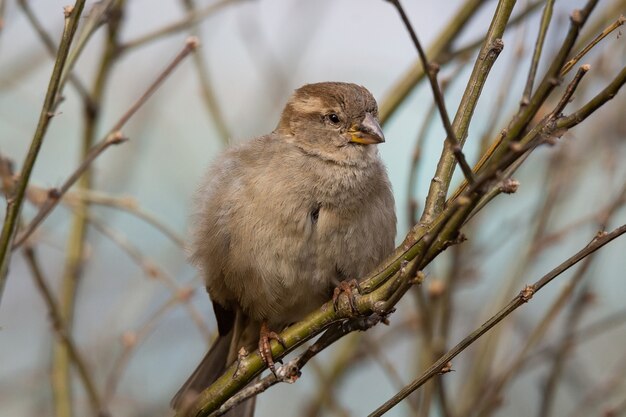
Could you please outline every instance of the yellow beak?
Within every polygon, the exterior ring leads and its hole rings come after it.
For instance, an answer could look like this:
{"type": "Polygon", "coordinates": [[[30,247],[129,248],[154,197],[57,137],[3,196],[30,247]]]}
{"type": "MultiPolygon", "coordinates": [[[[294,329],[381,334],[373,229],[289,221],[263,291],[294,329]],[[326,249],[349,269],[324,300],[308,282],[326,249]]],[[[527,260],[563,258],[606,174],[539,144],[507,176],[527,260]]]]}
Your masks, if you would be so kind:
{"type": "Polygon", "coordinates": [[[366,145],[382,143],[385,142],[384,135],[380,126],[376,120],[370,113],[366,113],[364,118],[359,125],[355,125],[348,130],[350,137],[350,142],[366,145]]]}

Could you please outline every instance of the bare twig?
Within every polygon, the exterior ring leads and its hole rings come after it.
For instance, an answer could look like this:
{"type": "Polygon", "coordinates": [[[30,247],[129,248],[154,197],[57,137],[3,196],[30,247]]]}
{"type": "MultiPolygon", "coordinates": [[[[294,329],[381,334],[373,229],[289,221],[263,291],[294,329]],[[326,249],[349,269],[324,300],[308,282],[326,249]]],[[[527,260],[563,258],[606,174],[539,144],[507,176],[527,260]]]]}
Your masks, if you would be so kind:
{"type": "Polygon", "coordinates": [[[80,16],[84,7],[85,0],[77,0],[73,7],[69,6],[65,7],[65,22],[63,34],[46,94],[35,133],[22,167],[20,177],[7,202],[6,214],[0,238],[0,302],[8,273],[9,262],[11,255],[11,249],[17,227],[19,215],[22,207],[28,182],[45,136],[50,121],[53,115],[56,98],[60,91],[60,83],[62,72],[65,66],[70,46],[80,20],[80,16]]]}
{"type": "MultiPolygon", "coordinates": [[[[86,218],[94,228],[107,237],[127,254],[142,270],[148,277],[158,279],[169,290],[172,295],[177,297],[182,300],[188,300],[192,292],[189,287],[179,285],[173,277],[147,257],[123,235],[107,225],[93,214],[89,213],[86,218]]],[[[211,338],[211,334],[209,332],[202,316],[193,305],[189,303],[185,303],[184,305],[188,312],[190,317],[197,327],[201,334],[208,343],[211,338]]]]}
{"type": "MultiPolygon", "coordinates": [[[[503,43],[501,39],[515,3],[515,0],[500,0],[493,16],[489,30],[474,65],[473,70],[463,95],[453,122],[453,126],[461,147],[467,137],[470,123],[483,87],[492,66],[503,48],[503,43]]],[[[428,224],[442,211],[454,170],[455,158],[448,148],[444,147],[426,199],[425,207],[420,222],[428,224]]]]}
{"type": "Polygon", "coordinates": [[[583,259],[626,232],[626,225],[623,225],[609,233],[600,233],[586,246],[533,284],[527,286],[503,308],[439,359],[420,377],[407,386],[375,411],[368,416],[375,417],[381,416],[388,411],[434,376],[440,373],[444,366],[489,330],[519,307],[529,301],[535,293],[565,271],[583,259]]]}
{"type": "Polygon", "coordinates": [[[601,106],[608,101],[612,99],[626,82],[626,65],[609,85],[600,92],[591,100],[578,110],[568,116],[558,119],[555,126],[559,129],[568,129],[580,123],[601,106]]]}
{"type": "Polygon", "coordinates": [[[188,38],[183,49],[164,70],[148,88],[144,94],[128,109],[116,123],[107,135],[99,142],[93,146],[81,164],[59,188],[52,198],[46,201],[38,213],[13,244],[14,249],[23,244],[26,240],[59,202],[61,196],[67,192],[71,187],[89,167],[94,160],[111,145],[118,144],[125,140],[120,130],[137,111],[158,88],[184,58],[196,48],[198,44],[196,38],[188,38]]]}
{"type": "Polygon", "coordinates": [[[303,353],[282,366],[277,370],[276,374],[271,373],[260,381],[246,388],[241,390],[227,401],[218,409],[211,413],[208,417],[216,417],[222,415],[232,408],[246,400],[261,393],[279,382],[286,382],[293,383],[299,378],[301,369],[315,356],[345,335],[356,330],[364,331],[378,324],[384,317],[375,314],[368,317],[354,319],[344,323],[338,323],[329,328],[322,336],[303,353]]]}
{"type": "Polygon", "coordinates": [[[80,378],[85,388],[94,413],[98,415],[106,415],[103,405],[107,404],[102,402],[98,393],[91,375],[86,364],[75,343],[63,319],[58,305],[54,298],[50,289],[47,284],[37,260],[34,248],[27,246],[23,249],[26,260],[36,284],[43,297],[49,311],[52,321],[53,327],[55,332],[67,349],[72,361],[76,366],[80,378]]]}
{"type": "Polygon", "coordinates": [[[126,212],[146,222],[158,230],[180,248],[184,248],[184,240],[182,236],[167,224],[158,218],[152,213],[142,208],[134,198],[130,197],[116,197],[88,190],[83,191],[69,192],[65,195],[65,199],[71,204],[74,204],[74,200],[83,201],[91,204],[95,204],[113,208],[126,212]]]}
{"type": "Polygon", "coordinates": [[[576,64],[585,55],[597,44],[603,39],[616,29],[621,26],[626,22],[626,19],[622,14],[617,20],[604,30],[577,54],[563,66],[560,73],[560,77],[564,77],[576,64]]]}
{"type": "MultiPolygon", "coordinates": [[[[228,145],[229,141],[232,137],[222,113],[221,109],[211,84],[209,69],[206,63],[205,56],[203,52],[203,48],[198,48],[193,58],[201,89],[203,101],[214,123],[223,145],[228,145]]],[[[194,14],[197,10],[194,0],[182,0],[183,4],[190,15],[194,14]]],[[[192,29],[192,35],[200,38],[200,31],[198,28],[199,19],[191,24],[192,29]]]]}
{"type": "Polygon", "coordinates": [[[405,26],[418,52],[419,57],[426,72],[441,119],[447,135],[447,139],[454,155],[458,162],[468,183],[472,184],[474,181],[473,173],[462,151],[462,145],[458,140],[451,124],[441,89],[437,80],[437,74],[439,71],[439,65],[435,63],[429,62],[427,57],[411,24],[399,0],[387,0],[395,6],[398,11],[405,26]]]}
{"type": "MultiPolygon", "coordinates": [[[[438,61],[441,54],[447,51],[450,46],[459,35],[463,28],[486,1],[484,0],[466,0],[448,24],[427,51],[427,55],[432,57],[438,61]]],[[[406,74],[397,81],[385,98],[380,104],[379,109],[379,117],[383,125],[397,109],[406,98],[411,90],[422,80],[425,75],[425,68],[421,66],[419,58],[406,73],[406,74]]]]}
{"type": "Polygon", "coordinates": [[[526,84],[521,102],[523,107],[528,104],[532,93],[532,89],[537,69],[542,52],[546,34],[550,23],[554,4],[554,0],[548,0],[545,5],[541,20],[539,31],[537,37],[526,84]]]}
{"type": "Polygon", "coordinates": [[[125,53],[132,49],[145,45],[153,41],[163,38],[168,35],[174,34],[183,31],[187,30],[193,25],[197,23],[226,6],[243,0],[220,0],[203,8],[188,12],[186,16],[179,21],[161,28],[120,45],[119,52],[121,53],[125,53]]]}
{"type": "MultiPolygon", "coordinates": [[[[26,0],[19,0],[17,3],[23,11],[31,25],[36,32],[44,45],[53,58],[56,57],[57,51],[54,42],[32,10],[28,1],[26,0]]],[[[86,103],[93,105],[90,95],[87,89],[76,75],[71,71],[69,75],[69,80],[83,100],[86,103]]]]}
{"type": "Polygon", "coordinates": [[[159,321],[164,315],[182,302],[186,302],[187,295],[180,296],[182,293],[173,296],[152,314],[138,330],[125,332],[122,336],[123,351],[120,354],[114,361],[109,375],[106,380],[103,397],[105,403],[109,403],[112,401],[119,383],[136,347],[148,337],[156,327],[159,321]]]}

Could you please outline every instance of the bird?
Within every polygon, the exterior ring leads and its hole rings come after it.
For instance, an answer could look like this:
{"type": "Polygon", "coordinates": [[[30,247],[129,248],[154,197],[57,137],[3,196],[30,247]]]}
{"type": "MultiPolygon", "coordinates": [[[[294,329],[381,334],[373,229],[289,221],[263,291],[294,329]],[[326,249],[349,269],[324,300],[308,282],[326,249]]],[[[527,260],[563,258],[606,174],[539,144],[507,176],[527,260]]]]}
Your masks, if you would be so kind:
{"type": "MultiPolygon", "coordinates": [[[[363,86],[343,82],[323,82],[305,85],[295,90],[285,106],[277,126],[271,133],[229,148],[210,166],[196,193],[191,235],[190,260],[199,270],[204,279],[216,316],[219,335],[198,367],[170,403],[177,411],[189,406],[200,392],[211,384],[236,360],[242,347],[249,352],[257,347],[265,363],[274,372],[269,340],[282,341],[276,332],[300,320],[329,300],[338,284],[361,278],[378,266],[393,251],[396,231],[395,205],[390,181],[376,145],[386,141],[378,120],[378,107],[373,95],[363,86]]],[[[249,400],[232,410],[231,416],[253,415],[254,401],[249,400]]]]}

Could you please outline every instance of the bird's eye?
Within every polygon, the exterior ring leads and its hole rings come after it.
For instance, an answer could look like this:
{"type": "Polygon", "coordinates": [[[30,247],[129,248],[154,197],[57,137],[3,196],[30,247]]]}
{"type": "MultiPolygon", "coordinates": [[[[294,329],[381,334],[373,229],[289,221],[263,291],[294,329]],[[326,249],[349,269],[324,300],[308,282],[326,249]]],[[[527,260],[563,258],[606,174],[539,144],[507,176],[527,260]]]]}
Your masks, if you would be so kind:
{"type": "Polygon", "coordinates": [[[328,120],[333,124],[338,124],[340,123],[340,119],[338,115],[334,113],[330,113],[332,114],[327,115],[328,120]]]}

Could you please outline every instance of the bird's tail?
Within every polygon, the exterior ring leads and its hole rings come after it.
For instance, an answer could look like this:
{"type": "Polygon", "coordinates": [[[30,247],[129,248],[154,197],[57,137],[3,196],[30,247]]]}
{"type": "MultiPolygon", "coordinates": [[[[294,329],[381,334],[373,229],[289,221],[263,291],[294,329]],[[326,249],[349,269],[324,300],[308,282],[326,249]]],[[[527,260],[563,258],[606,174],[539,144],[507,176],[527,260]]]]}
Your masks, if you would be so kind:
{"type": "Polygon", "coordinates": [[[223,336],[218,336],[209,350],[196,369],[182,386],[172,399],[170,404],[174,409],[178,411],[191,405],[199,393],[210,385],[224,372],[229,351],[231,338],[231,333],[223,336]]]}
{"type": "MultiPolygon", "coordinates": [[[[186,415],[186,410],[190,410],[197,397],[202,391],[208,387],[223,374],[227,366],[231,364],[234,359],[232,354],[238,350],[231,349],[231,344],[237,346],[240,339],[240,333],[233,328],[228,333],[218,336],[203,359],[195,370],[171,400],[170,405],[175,410],[181,415],[186,415]]],[[[255,396],[239,405],[228,411],[224,416],[231,417],[252,417],[254,413],[255,401],[255,396]]]]}

